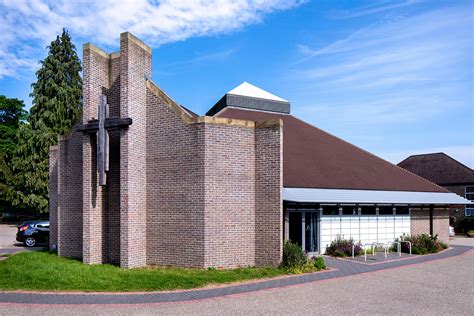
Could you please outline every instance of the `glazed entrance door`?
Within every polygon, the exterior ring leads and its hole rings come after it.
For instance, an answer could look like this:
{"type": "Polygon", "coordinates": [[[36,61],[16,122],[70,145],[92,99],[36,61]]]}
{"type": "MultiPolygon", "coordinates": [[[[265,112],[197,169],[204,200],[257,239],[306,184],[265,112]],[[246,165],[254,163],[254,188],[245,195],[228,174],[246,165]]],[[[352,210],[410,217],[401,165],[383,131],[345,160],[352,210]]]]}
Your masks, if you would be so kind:
{"type": "Polygon", "coordinates": [[[318,212],[305,212],[305,249],[309,253],[319,252],[318,223],[318,212]]]}
{"type": "Polygon", "coordinates": [[[319,252],[319,212],[315,211],[289,211],[288,216],[288,239],[293,243],[300,245],[306,252],[311,253],[315,253],[319,252]]]}

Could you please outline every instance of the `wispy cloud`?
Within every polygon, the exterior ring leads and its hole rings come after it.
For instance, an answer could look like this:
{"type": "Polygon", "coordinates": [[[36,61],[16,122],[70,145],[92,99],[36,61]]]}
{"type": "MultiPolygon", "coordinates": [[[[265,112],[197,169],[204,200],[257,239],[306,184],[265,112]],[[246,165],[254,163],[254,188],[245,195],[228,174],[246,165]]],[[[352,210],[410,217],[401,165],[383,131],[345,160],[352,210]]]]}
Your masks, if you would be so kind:
{"type": "Polygon", "coordinates": [[[41,56],[39,48],[43,48],[48,43],[60,32],[63,27],[69,29],[76,40],[85,40],[110,47],[116,47],[120,32],[130,31],[146,41],[149,45],[158,46],[166,43],[184,40],[191,37],[208,36],[236,31],[250,24],[261,22],[264,17],[272,12],[289,9],[301,5],[304,0],[211,0],[181,1],[165,0],[161,1],[147,0],[125,0],[121,1],[109,0],[96,1],[90,0],[0,0],[0,29],[2,36],[2,44],[0,48],[0,78],[4,76],[14,76],[23,71],[31,71],[32,64],[41,56]]]}
{"type": "Polygon", "coordinates": [[[178,61],[161,65],[164,67],[169,67],[184,66],[192,64],[207,62],[215,62],[224,61],[228,59],[236,50],[237,49],[232,48],[224,50],[212,52],[203,54],[199,54],[197,55],[193,58],[185,60],[178,61]]]}
{"type": "Polygon", "coordinates": [[[317,100],[317,104],[303,104],[298,112],[319,111],[320,119],[330,118],[333,122],[380,125],[389,122],[412,122],[441,114],[454,108],[472,106],[469,102],[470,86],[472,82],[472,16],[469,7],[456,7],[442,10],[436,10],[409,16],[401,16],[388,20],[382,19],[324,47],[314,48],[306,44],[297,45],[297,49],[303,57],[292,66],[296,76],[301,82],[301,89],[307,100],[317,100]]]}
{"type": "Polygon", "coordinates": [[[366,6],[364,6],[347,11],[338,11],[333,14],[334,17],[339,18],[350,18],[359,17],[372,14],[379,13],[399,8],[413,5],[422,2],[422,0],[406,0],[404,1],[383,1],[366,6]]]}

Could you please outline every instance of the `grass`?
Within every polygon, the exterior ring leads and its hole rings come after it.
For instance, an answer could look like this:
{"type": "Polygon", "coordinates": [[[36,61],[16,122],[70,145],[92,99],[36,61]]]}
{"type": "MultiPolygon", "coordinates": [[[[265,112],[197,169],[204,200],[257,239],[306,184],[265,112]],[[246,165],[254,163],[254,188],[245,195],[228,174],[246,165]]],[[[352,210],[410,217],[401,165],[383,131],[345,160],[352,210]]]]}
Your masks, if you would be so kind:
{"type": "Polygon", "coordinates": [[[126,270],[113,265],[86,265],[77,260],[59,257],[55,253],[41,252],[27,252],[15,254],[0,262],[0,290],[37,290],[60,291],[157,291],[196,288],[212,284],[218,284],[255,279],[273,277],[289,273],[287,270],[278,268],[241,268],[228,270],[210,269],[196,269],[161,267],[152,267],[126,270]]]}

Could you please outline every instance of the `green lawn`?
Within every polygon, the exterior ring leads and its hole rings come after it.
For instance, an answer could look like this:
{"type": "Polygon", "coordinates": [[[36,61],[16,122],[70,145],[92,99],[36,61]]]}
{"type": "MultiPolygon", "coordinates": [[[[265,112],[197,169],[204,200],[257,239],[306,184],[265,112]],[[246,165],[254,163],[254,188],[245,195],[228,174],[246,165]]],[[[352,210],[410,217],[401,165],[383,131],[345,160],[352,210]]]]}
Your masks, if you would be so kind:
{"type": "Polygon", "coordinates": [[[272,277],[289,273],[285,270],[277,268],[242,268],[230,270],[170,268],[155,267],[125,270],[111,265],[86,265],[77,260],[64,258],[48,252],[25,252],[9,256],[7,259],[0,261],[0,290],[47,290],[70,291],[151,291],[185,289],[201,287],[211,284],[217,284],[254,279],[272,277]]]}

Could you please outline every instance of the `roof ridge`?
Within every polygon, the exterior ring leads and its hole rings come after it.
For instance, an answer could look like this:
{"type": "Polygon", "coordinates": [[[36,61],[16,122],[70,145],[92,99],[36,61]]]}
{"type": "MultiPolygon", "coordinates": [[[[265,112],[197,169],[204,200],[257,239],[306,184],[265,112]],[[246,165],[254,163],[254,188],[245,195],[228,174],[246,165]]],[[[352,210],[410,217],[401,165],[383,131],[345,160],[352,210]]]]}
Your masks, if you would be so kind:
{"type": "Polygon", "coordinates": [[[327,135],[328,135],[337,139],[349,145],[354,147],[363,152],[370,155],[371,156],[379,159],[389,166],[393,166],[399,169],[420,179],[425,182],[427,182],[447,192],[448,191],[444,188],[416,174],[409,171],[378,156],[362,148],[343,139],[330,133],[315,126],[297,117],[290,114],[290,116],[300,121],[309,126],[319,130],[327,135]]]}

